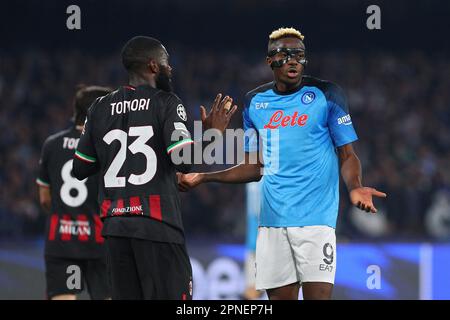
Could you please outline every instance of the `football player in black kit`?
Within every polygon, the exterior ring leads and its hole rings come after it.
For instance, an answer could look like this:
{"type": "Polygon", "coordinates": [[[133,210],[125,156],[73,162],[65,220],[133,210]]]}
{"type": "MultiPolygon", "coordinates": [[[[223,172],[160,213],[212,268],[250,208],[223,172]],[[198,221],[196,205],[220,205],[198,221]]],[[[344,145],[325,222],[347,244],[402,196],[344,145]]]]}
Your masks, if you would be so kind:
{"type": "MultiPolygon", "coordinates": [[[[192,299],[192,271],[185,244],[176,172],[188,172],[191,164],[172,161],[171,153],[190,152],[194,143],[186,126],[187,116],[182,101],[171,91],[171,68],[168,61],[169,55],[160,41],[150,37],[138,36],[128,41],[122,50],[122,62],[129,75],[129,84],[121,87],[109,94],[96,100],[89,110],[74,160],[74,176],[82,180],[99,171],[100,177],[99,201],[104,222],[103,234],[106,239],[108,261],[111,272],[113,299],[174,299],[185,300],[192,299]]],[[[201,106],[201,116],[204,129],[213,128],[224,131],[237,107],[230,108],[233,100],[227,96],[223,98],[218,94],[209,113],[201,106]]]]}
{"type": "Polygon", "coordinates": [[[50,213],[47,220],[45,254],[47,294],[47,299],[64,300],[76,300],[76,294],[82,291],[85,279],[91,299],[106,299],[111,297],[110,283],[106,271],[106,252],[103,239],[101,235],[102,223],[99,216],[99,208],[97,200],[98,190],[98,182],[96,176],[80,181],[71,175],[73,157],[89,106],[99,97],[108,94],[112,90],[102,87],[90,86],[81,88],[75,94],[74,111],[74,124],[70,128],[49,137],[44,144],[40,161],[39,175],[36,181],[39,187],[40,203],[44,210],[50,213]],[[79,268],[81,278],[78,285],[75,280],[68,285],[69,276],[76,271],[72,268],[79,268]]]}

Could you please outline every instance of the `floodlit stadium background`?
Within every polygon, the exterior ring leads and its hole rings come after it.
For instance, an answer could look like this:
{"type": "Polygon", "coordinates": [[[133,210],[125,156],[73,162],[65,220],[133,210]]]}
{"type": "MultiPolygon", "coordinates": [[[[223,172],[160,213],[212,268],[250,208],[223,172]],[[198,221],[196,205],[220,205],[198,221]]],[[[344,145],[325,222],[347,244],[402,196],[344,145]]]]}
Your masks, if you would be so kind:
{"type": "MultiPolygon", "coordinates": [[[[370,31],[366,27],[366,7],[374,3],[363,1],[266,1],[162,1],[50,1],[42,2],[17,0],[2,6],[0,24],[1,39],[0,56],[0,299],[43,299],[45,290],[43,256],[43,237],[45,214],[39,209],[35,179],[40,147],[47,136],[66,127],[72,111],[71,102],[75,86],[80,83],[119,86],[127,81],[119,57],[120,48],[127,39],[138,34],[154,36],[165,44],[171,56],[175,90],[189,110],[191,119],[199,119],[199,104],[209,105],[217,91],[231,95],[241,108],[244,93],[271,79],[270,69],[264,65],[267,36],[272,30],[281,26],[294,26],[304,33],[310,63],[306,73],[338,83],[347,94],[354,124],[360,139],[355,146],[363,165],[364,184],[389,193],[386,200],[376,202],[381,213],[370,215],[350,209],[345,188],[341,190],[342,202],[338,224],[337,274],[334,299],[450,299],[450,275],[446,270],[450,263],[450,46],[448,40],[450,3],[446,1],[376,1],[381,9],[381,30],[370,31]],[[80,5],[82,18],[82,30],[70,31],[66,28],[66,8],[71,4],[80,5]],[[381,289],[370,289],[366,285],[374,266],[380,267],[381,289]]],[[[184,221],[194,272],[194,299],[238,299],[244,289],[245,187],[210,184],[182,196],[184,221]]],[[[234,117],[231,128],[242,127],[239,111],[234,117]]],[[[215,170],[224,166],[199,166],[196,170],[215,170]]]]}

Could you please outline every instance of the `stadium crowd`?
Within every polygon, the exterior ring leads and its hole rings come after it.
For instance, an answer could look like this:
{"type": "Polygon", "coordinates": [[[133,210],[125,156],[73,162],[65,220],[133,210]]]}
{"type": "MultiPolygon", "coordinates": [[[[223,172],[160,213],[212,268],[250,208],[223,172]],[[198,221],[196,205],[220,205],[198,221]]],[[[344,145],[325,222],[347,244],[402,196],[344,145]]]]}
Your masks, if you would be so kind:
{"type": "MultiPolygon", "coordinates": [[[[429,55],[421,52],[395,53],[328,52],[308,54],[310,62],[306,73],[339,84],[346,92],[354,125],[360,138],[355,147],[363,165],[364,184],[386,192],[389,198],[377,202],[381,216],[386,218],[382,236],[403,239],[423,239],[432,236],[425,226],[425,214],[433,203],[436,192],[450,188],[450,89],[450,61],[440,54],[429,55]]],[[[45,215],[39,208],[35,181],[40,149],[46,137],[68,126],[72,111],[72,99],[76,85],[81,83],[117,86],[127,83],[118,54],[109,56],[91,56],[81,51],[59,52],[29,51],[18,53],[0,53],[0,131],[0,237],[19,238],[43,234],[45,215]]],[[[264,63],[264,57],[249,53],[205,51],[183,47],[168,46],[174,71],[174,88],[188,108],[191,119],[199,119],[199,104],[209,106],[216,94],[220,92],[233,96],[241,109],[244,94],[258,85],[271,80],[270,70],[264,63]]],[[[185,229],[188,237],[205,236],[210,235],[244,239],[245,225],[245,195],[243,186],[211,184],[203,186],[182,196],[185,229]]],[[[366,238],[372,235],[359,229],[349,214],[347,195],[343,188],[341,194],[342,203],[337,231],[342,239],[366,238]]],[[[234,116],[232,128],[242,127],[242,120],[239,113],[234,116]]],[[[221,166],[215,165],[195,169],[212,170],[221,166]]]]}

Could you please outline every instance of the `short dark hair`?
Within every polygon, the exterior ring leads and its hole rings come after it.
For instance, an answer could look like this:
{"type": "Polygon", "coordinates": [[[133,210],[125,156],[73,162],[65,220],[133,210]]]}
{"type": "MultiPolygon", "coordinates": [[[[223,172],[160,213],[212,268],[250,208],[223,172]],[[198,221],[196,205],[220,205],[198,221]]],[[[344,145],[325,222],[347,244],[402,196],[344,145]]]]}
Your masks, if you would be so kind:
{"type": "Polygon", "coordinates": [[[79,85],[76,92],[74,102],[74,115],[73,119],[76,125],[79,125],[84,123],[87,113],[87,111],[94,101],[99,97],[105,96],[110,93],[112,89],[108,87],[79,85]]]}
{"type": "Polygon", "coordinates": [[[129,73],[134,72],[138,72],[147,65],[150,59],[159,60],[164,52],[162,43],[158,40],[154,38],[145,36],[136,36],[131,39],[126,43],[122,49],[122,62],[124,66],[129,73]]]}

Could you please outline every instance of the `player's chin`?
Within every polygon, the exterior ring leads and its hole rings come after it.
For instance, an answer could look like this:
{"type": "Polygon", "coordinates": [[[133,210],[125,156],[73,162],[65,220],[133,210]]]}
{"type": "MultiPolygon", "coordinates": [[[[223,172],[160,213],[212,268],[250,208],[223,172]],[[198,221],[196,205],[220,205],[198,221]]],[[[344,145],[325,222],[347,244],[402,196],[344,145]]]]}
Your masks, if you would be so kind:
{"type": "Polygon", "coordinates": [[[287,83],[288,84],[296,84],[300,81],[301,77],[301,73],[287,72],[283,77],[283,82],[287,83]]]}

